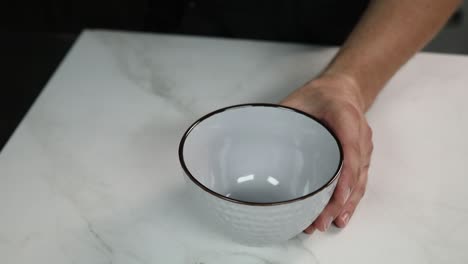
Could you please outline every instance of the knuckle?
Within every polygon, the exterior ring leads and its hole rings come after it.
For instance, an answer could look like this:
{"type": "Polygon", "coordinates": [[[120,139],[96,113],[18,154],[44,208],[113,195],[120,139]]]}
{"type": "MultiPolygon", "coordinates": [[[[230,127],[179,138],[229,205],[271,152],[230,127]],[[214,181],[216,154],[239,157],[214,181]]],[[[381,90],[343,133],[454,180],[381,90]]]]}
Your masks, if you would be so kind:
{"type": "Polygon", "coordinates": [[[336,210],[335,211],[344,206],[346,202],[346,200],[342,199],[343,195],[341,194],[337,194],[335,191],[335,195],[333,197],[332,202],[331,202],[334,208],[336,208],[336,210]]]}
{"type": "Polygon", "coordinates": [[[353,213],[358,204],[359,200],[354,200],[352,201],[351,201],[347,204],[346,209],[352,213],[352,211],[353,213]]]}
{"type": "Polygon", "coordinates": [[[348,102],[343,104],[343,109],[349,116],[352,120],[360,120],[362,116],[361,112],[359,110],[354,104],[348,102]]]}
{"type": "Polygon", "coordinates": [[[334,197],[331,202],[330,204],[332,205],[328,211],[330,215],[336,215],[340,210],[340,208],[343,208],[345,204],[345,203],[341,201],[342,200],[337,197],[334,197]]]}
{"type": "Polygon", "coordinates": [[[368,139],[371,140],[372,140],[373,136],[373,131],[371,127],[367,124],[366,125],[365,132],[367,136],[368,139]]]}
{"type": "Polygon", "coordinates": [[[322,212],[323,215],[326,216],[336,216],[342,209],[346,204],[345,201],[341,200],[339,195],[334,195],[330,201],[322,212]]]}
{"type": "Polygon", "coordinates": [[[371,154],[373,152],[374,148],[374,143],[371,141],[369,145],[369,153],[371,154]]]}
{"type": "Polygon", "coordinates": [[[347,170],[343,171],[339,184],[341,184],[338,186],[344,186],[342,187],[338,187],[344,189],[344,187],[348,186],[352,187],[356,185],[358,181],[359,173],[358,168],[355,168],[347,167],[347,170]]]}
{"type": "Polygon", "coordinates": [[[357,185],[359,182],[360,177],[361,175],[362,169],[361,167],[357,167],[353,174],[353,186],[357,185]]]}
{"type": "Polygon", "coordinates": [[[354,155],[359,155],[360,151],[360,147],[359,142],[355,141],[357,142],[352,142],[354,143],[350,144],[351,151],[352,150],[354,155]]]}
{"type": "Polygon", "coordinates": [[[366,185],[362,185],[358,187],[357,191],[359,195],[360,198],[364,197],[364,196],[366,192],[366,185]]]}
{"type": "Polygon", "coordinates": [[[363,176],[366,177],[367,177],[368,171],[370,167],[370,162],[368,163],[367,164],[363,166],[362,170],[363,172],[363,176]]]}
{"type": "Polygon", "coordinates": [[[354,141],[347,143],[343,143],[344,152],[345,156],[345,159],[351,160],[354,159],[359,158],[360,154],[360,150],[361,150],[360,146],[359,141],[354,141]]]}

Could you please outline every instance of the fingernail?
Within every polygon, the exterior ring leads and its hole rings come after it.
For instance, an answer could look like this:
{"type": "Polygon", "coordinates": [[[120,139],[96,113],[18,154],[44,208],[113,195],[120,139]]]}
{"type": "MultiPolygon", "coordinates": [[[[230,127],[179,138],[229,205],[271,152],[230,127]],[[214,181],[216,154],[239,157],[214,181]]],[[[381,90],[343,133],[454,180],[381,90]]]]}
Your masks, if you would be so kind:
{"type": "Polygon", "coordinates": [[[325,223],[324,227],[324,231],[327,231],[331,224],[333,220],[333,219],[332,217],[328,217],[326,222],[325,223]]]}
{"type": "Polygon", "coordinates": [[[346,224],[347,226],[348,220],[349,222],[350,214],[347,212],[345,212],[341,217],[341,219],[345,226],[346,224]]]}
{"type": "Polygon", "coordinates": [[[343,198],[343,202],[346,202],[348,199],[350,195],[351,191],[352,190],[348,187],[347,187],[344,192],[343,198]]]}

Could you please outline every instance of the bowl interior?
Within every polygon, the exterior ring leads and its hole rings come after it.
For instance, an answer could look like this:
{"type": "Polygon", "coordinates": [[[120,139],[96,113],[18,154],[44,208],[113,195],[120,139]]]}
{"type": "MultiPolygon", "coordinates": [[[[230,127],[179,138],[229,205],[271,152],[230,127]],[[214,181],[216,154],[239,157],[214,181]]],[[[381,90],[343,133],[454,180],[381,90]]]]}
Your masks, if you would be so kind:
{"type": "Polygon", "coordinates": [[[298,198],[309,194],[325,186],[334,177],[341,165],[341,154],[338,141],[323,125],[306,115],[290,109],[276,106],[261,106],[249,105],[229,108],[208,116],[196,123],[188,133],[182,147],[182,159],[191,177],[215,193],[240,201],[258,203],[271,203],[282,202],[298,198]]]}

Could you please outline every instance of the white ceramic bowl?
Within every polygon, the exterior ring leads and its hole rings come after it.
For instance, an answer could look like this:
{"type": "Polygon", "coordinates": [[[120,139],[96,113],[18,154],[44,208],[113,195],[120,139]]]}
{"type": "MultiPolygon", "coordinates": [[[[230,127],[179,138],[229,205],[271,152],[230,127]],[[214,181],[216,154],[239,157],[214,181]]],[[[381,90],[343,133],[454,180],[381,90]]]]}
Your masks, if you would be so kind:
{"type": "Polygon", "coordinates": [[[224,231],[235,240],[251,245],[264,245],[288,240],[304,230],[319,214],[328,202],[333,192],[342,167],[343,157],[341,145],[335,135],[317,119],[303,112],[282,106],[270,104],[246,104],[228,107],[213,112],[197,120],[184,134],[179,146],[179,158],[191,189],[203,204],[204,210],[220,223],[224,231]]]}

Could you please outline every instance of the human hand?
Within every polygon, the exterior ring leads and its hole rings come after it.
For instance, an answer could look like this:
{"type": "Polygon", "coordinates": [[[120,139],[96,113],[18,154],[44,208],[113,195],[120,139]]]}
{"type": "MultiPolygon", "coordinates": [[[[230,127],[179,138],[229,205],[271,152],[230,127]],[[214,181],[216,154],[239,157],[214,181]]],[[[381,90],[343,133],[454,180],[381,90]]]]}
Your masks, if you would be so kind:
{"type": "Polygon", "coordinates": [[[280,104],[301,110],[314,116],[322,121],[335,132],[342,144],[344,155],[344,162],[340,178],[330,201],[318,217],[304,232],[310,234],[316,229],[326,231],[332,223],[341,228],[346,226],[365,192],[369,167],[373,148],[372,137],[372,131],[368,124],[364,115],[366,107],[358,85],[350,77],[337,75],[324,75],[308,83],[285,98],[280,104]]]}

